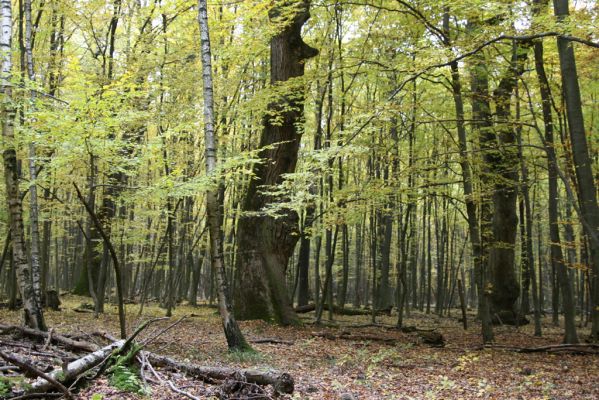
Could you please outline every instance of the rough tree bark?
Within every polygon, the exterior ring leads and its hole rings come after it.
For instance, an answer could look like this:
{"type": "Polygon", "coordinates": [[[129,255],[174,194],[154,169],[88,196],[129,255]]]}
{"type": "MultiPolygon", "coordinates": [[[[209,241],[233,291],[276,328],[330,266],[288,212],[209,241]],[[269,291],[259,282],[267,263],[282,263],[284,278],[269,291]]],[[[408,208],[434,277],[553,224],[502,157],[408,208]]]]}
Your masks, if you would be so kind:
{"type": "Polygon", "coordinates": [[[207,222],[209,228],[210,244],[210,254],[212,270],[216,274],[218,289],[219,309],[228,346],[230,350],[245,350],[250,349],[233,315],[231,303],[228,298],[229,294],[227,279],[224,262],[222,233],[220,213],[222,212],[222,197],[218,198],[220,181],[217,176],[217,144],[214,123],[215,119],[214,108],[211,51],[206,0],[198,0],[198,20],[200,29],[202,70],[204,102],[204,118],[205,154],[207,174],[214,179],[216,178],[215,187],[209,189],[206,194],[207,222]]]}
{"type": "MultiPolygon", "coordinates": [[[[562,83],[566,105],[567,118],[570,135],[572,154],[575,165],[575,172],[578,183],[581,216],[585,233],[589,237],[590,257],[592,266],[593,286],[591,301],[592,318],[591,339],[599,342],[599,206],[597,202],[596,185],[594,179],[584,123],[580,90],[573,45],[569,40],[561,37],[557,39],[560,62],[562,83]]],[[[559,21],[563,21],[569,14],[569,0],[553,0],[554,11],[559,21]]]]}
{"type": "MultiPolygon", "coordinates": [[[[255,165],[253,169],[255,177],[250,183],[242,207],[243,211],[257,213],[270,202],[269,196],[261,192],[261,188],[276,185],[283,181],[282,175],[295,170],[301,134],[296,125],[302,121],[303,107],[303,86],[300,80],[293,79],[304,75],[304,62],[318,53],[302,41],[301,28],[309,17],[309,0],[296,1],[280,0],[275,2],[269,13],[270,19],[282,28],[271,40],[270,70],[273,87],[285,82],[286,95],[281,95],[268,106],[260,141],[260,157],[265,161],[255,165]]],[[[298,324],[298,318],[291,306],[285,283],[284,276],[288,261],[298,239],[296,213],[290,211],[278,219],[263,215],[244,216],[239,221],[236,277],[235,306],[236,315],[242,319],[258,319],[271,320],[283,324],[298,324]]]]}
{"type": "Polygon", "coordinates": [[[518,190],[519,173],[518,169],[519,165],[515,131],[510,121],[511,115],[510,108],[511,98],[519,76],[524,72],[524,64],[527,59],[530,43],[519,43],[515,42],[513,46],[513,54],[510,66],[494,91],[493,98],[495,103],[496,129],[492,134],[497,137],[500,147],[495,147],[489,155],[491,162],[490,169],[494,176],[492,231],[492,241],[490,245],[488,264],[492,279],[491,303],[493,312],[504,323],[515,324],[518,318],[515,309],[515,303],[519,295],[519,285],[514,266],[515,256],[515,248],[518,220],[516,203],[518,190]]]}
{"type": "Polygon", "coordinates": [[[1,0],[0,5],[0,55],[2,63],[0,89],[2,96],[2,108],[0,114],[2,118],[2,136],[4,148],[3,157],[7,204],[12,240],[12,247],[18,285],[23,301],[24,321],[27,326],[41,330],[46,330],[43,312],[41,305],[37,298],[33,284],[31,267],[28,260],[27,253],[23,220],[23,209],[18,181],[17,156],[14,141],[14,132],[15,110],[12,97],[11,76],[12,6],[10,0],[1,0]]]}

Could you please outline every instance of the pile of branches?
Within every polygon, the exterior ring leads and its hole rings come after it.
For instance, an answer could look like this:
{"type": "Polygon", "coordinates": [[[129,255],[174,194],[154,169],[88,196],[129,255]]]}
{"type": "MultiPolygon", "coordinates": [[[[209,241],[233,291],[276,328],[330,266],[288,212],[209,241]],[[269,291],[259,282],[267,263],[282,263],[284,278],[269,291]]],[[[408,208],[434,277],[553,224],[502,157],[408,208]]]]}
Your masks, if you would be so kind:
{"type": "Polygon", "coordinates": [[[74,398],[73,392],[85,383],[96,379],[103,375],[114,376],[122,371],[128,372],[132,366],[138,371],[140,393],[152,384],[166,387],[180,397],[194,400],[199,398],[177,386],[168,376],[167,371],[175,371],[195,380],[217,385],[210,394],[221,399],[270,399],[281,394],[292,393],[294,389],[294,380],[289,374],[272,371],[263,371],[205,366],[183,362],[145,350],[148,344],[181,322],[183,318],[143,340],[137,340],[138,335],[152,323],[165,318],[161,318],[148,321],[141,325],[127,339],[117,339],[106,333],[100,332],[75,335],[58,334],[52,330],[45,332],[14,325],[0,325],[0,398],[16,400],[34,398],[74,398]]]}

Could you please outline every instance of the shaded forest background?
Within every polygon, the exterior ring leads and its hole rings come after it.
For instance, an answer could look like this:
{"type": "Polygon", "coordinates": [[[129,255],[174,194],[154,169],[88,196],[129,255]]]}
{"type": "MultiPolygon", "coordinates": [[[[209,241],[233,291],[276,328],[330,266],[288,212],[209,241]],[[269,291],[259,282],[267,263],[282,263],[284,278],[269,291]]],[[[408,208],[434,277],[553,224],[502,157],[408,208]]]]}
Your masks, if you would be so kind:
{"type": "MultiPolygon", "coordinates": [[[[158,301],[169,316],[180,301],[217,303],[222,281],[212,264],[206,195],[217,198],[223,261],[225,289],[238,319],[262,319],[283,324],[299,324],[297,312],[314,310],[317,322],[347,309],[373,316],[393,309],[398,327],[413,310],[444,315],[460,305],[477,309],[484,341],[493,341],[493,324],[523,324],[533,319],[536,334],[541,335],[540,315],[551,314],[554,324],[564,326],[564,342],[577,343],[580,328],[599,340],[599,208],[596,195],[598,106],[597,33],[599,6],[596,2],[539,1],[343,1],[217,2],[208,4],[218,164],[207,171],[204,129],[207,123],[196,3],[188,1],[18,1],[12,2],[13,16],[1,24],[13,28],[12,44],[3,42],[3,141],[7,207],[0,208],[0,234],[4,239],[0,268],[1,294],[11,308],[41,301],[49,291],[90,296],[95,313],[103,313],[106,300],[116,301],[118,286],[124,300],[141,304],[158,301]],[[22,199],[23,226],[15,225],[16,206],[22,199]],[[8,122],[14,119],[14,137],[7,136],[8,122]]],[[[44,329],[43,315],[26,314],[27,324],[44,329]]]]}

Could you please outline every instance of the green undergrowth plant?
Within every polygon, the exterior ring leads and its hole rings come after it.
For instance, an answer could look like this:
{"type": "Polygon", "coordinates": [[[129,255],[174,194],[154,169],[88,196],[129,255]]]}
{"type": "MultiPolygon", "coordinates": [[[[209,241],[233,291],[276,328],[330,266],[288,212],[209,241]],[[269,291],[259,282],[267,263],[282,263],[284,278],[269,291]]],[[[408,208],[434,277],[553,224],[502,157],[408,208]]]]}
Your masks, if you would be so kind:
{"type": "Polygon", "coordinates": [[[21,376],[9,377],[0,377],[0,398],[4,398],[4,396],[11,394],[12,390],[16,387],[20,389],[25,390],[29,389],[32,386],[26,382],[25,377],[21,376]]]}
{"type": "Polygon", "coordinates": [[[140,378],[140,371],[136,366],[132,365],[132,361],[137,353],[142,347],[135,343],[134,342],[128,352],[124,354],[117,354],[112,357],[114,363],[107,370],[110,385],[122,391],[134,393],[142,395],[150,395],[150,389],[143,384],[140,378]]]}
{"type": "Polygon", "coordinates": [[[10,394],[12,388],[12,384],[11,383],[8,379],[4,378],[0,378],[0,396],[4,396],[10,394]]]}
{"type": "Polygon", "coordinates": [[[111,370],[109,382],[111,386],[123,391],[144,395],[149,395],[149,388],[144,386],[139,377],[139,369],[133,366],[119,365],[115,365],[111,370]]]}

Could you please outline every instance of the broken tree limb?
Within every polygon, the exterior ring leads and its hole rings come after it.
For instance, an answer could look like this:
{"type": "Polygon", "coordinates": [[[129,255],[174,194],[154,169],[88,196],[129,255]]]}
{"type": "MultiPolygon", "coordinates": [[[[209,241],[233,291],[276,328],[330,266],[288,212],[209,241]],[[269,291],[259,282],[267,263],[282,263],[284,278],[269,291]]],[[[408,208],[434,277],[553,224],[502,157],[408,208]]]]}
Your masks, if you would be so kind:
{"type": "Polygon", "coordinates": [[[49,334],[49,333],[26,327],[14,325],[0,325],[0,333],[4,333],[17,332],[25,336],[36,338],[42,340],[46,340],[50,337],[51,342],[58,343],[71,350],[80,350],[88,352],[93,352],[99,349],[97,345],[84,341],[74,340],[62,335],[55,333],[49,334]]]}
{"type": "Polygon", "coordinates": [[[183,316],[178,320],[161,330],[156,333],[154,333],[148,338],[139,344],[142,348],[146,346],[150,343],[155,340],[160,336],[170,330],[176,326],[188,317],[187,316],[183,316]]]}
{"type": "MultiPolygon", "coordinates": [[[[55,369],[47,375],[62,383],[71,382],[87,371],[95,367],[103,361],[115,351],[119,351],[125,344],[125,340],[119,340],[70,363],[65,368],[55,369]]],[[[50,390],[53,386],[51,383],[44,379],[38,378],[31,386],[28,392],[31,393],[42,393],[50,390]]]]}
{"type": "Polygon", "coordinates": [[[255,338],[248,340],[252,343],[259,344],[277,344],[290,345],[294,345],[294,341],[290,341],[276,338],[255,338]]]}
{"type": "Polygon", "coordinates": [[[43,351],[47,350],[48,347],[51,343],[52,336],[54,329],[55,328],[52,328],[48,330],[48,337],[47,337],[44,345],[42,348],[43,351]]]}
{"type": "Polygon", "coordinates": [[[127,349],[133,342],[136,337],[145,329],[152,323],[164,320],[168,320],[170,318],[168,317],[158,317],[160,318],[156,318],[148,320],[141,324],[126,340],[125,344],[123,347],[127,352],[127,349]]]}
{"type": "Polygon", "coordinates": [[[63,384],[58,381],[53,377],[45,373],[34,366],[21,359],[15,355],[10,354],[0,351],[0,358],[17,366],[23,370],[28,372],[37,377],[44,380],[49,384],[60,391],[67,399],[72,399],[72,396],[70,392],[63,384]]]}
{"type": "Polygon", "coordinates": [[[294,387],[294,380],[289,374],[272,371],[261,371],[245,369],[239,370],[223,367],[212,367],[200,366],[193,364],[180,362],[171,358],[144,351],[147,360],[155,366],[172,368],[183,372],[191,376],[207,382],[223,381],[237,372],[243,374],[247,382],[265,386],[270,384],[278,393],[293,393],[294,387]]]}
{"type": "Polygon", "coordinates": [[[141,358],[145,361],[146,365],[150,371],[156,378],[160,384],[168,383],[171,390],[176,393],[188,398],[192,400],[200,400],[198,397],[194,396],[189,393],[182,390],[178,388],[169,380],[164,380],[153,367],[146,359],[145,355],[142,354],[141,358]]]}

